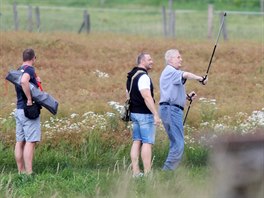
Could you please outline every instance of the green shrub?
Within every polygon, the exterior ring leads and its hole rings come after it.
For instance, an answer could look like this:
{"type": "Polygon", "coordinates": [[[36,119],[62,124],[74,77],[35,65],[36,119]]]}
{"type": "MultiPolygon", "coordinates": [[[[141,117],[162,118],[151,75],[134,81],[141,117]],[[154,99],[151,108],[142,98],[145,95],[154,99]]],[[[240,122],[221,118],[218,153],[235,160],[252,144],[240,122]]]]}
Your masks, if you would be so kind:
{"type": "Polygon", "coordinates": [[[195,145],[186,145],[185,147],[183,161],[187,166],[195,167],[198,166],[206,166],[208,161],[209,153],[209,149],[204,146],[197,144],[193,144],[195,145]]]}
{"type": "Polygon", "coordinates": [[[0,118],[0,131],[4,133],[6,132],[15,131],[15,123],[16,125],[14,117],[10,116],[6,118],[1,120],[0,118]]]}
{"type": "Polygon", "coordinates": [[[154,167],[160,167],[160,169],[163,165],[164,161],[165,161],[169,151],[169,143],[167,139],[165,142],[156,142],[156,143],[153,148],[153,156],[154,160],[153,161],[154,167]]]}
{"type": "Polygon", "coordinates": [[[14,156],[14,152],[12,147],[10,147],[4,146],[0,141],[0,172],[3,171],[9,171],[16,168],[16,164],[14,156]]]}

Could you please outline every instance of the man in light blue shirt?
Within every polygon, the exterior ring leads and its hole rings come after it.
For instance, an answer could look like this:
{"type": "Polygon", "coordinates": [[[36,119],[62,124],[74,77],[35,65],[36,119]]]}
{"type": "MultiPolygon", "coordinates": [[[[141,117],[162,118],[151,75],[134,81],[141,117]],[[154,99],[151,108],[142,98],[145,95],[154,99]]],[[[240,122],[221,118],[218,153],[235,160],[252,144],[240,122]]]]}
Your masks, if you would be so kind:
{"type": "Polygon", "coordinates": [[[184,146],[184,140],[183,117],[183,112],[186,101],[186,99],[191,99],[196,96],[195,92],[193,91],[188,95],[186,95],[185,87],[185,83],[187,79],[196,80],[204,86],[207,82],[207,78],[193,74],[194,73],[187,72],[180,70],[182,61],[181,55],[177,49],[169,49],[165,54],[166,66],[162,73],[160,77],[160,117],[162,121],[164,127],[168,135],[170,142],[170,147],[168,155],[163,167],[163,170],[174,170],[179,164],[183,154],[184,146]]]}

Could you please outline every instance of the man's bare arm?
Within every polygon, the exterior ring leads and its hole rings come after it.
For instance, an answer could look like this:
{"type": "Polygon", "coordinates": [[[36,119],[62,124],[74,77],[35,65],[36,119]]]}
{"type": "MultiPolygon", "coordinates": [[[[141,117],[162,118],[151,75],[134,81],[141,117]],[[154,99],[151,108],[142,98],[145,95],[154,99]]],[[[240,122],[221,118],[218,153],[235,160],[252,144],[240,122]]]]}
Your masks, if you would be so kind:
{"type": "Polygon", "coordinates": [[[144,89],[140,91],[141,94],[144,99],[145,103],[148,108],[152,113],[154,117],[154,120],[155,124],[159,124],[160,123],[160,119],[157,111],[156,110],[154,101],[151,95],[151,93],[149,89],[144,89]]]}
{"type": "Polygon", "coordinates": [[[29,84],[30,76],[28,73],[24,73],[22,76],[21,81],[21,85],[24,92],[27,98],[27,105],[32,105],[32,98],[31,96],[29,84]]]}

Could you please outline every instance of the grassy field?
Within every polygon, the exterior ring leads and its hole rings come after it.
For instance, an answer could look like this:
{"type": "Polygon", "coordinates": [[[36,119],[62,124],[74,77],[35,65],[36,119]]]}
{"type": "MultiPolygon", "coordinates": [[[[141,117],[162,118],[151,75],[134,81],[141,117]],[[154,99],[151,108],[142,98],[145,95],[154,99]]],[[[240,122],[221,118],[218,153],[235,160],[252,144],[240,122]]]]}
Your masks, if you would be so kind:
{"type": "Polygon", "coordinates": [[[186,170],[181,168],[173,173],[153,172],[153,174],[147,178],[135,180],[123,169],[118,171],[113,169],[102,171],[103,170],[92,171],[85,169],[72,170],[71,168],[65,168],[65,169],[52,172],[46,172],[32,177],[28,177],[21,175],[10,174],[8,175],[1,173],[0,190],[0,197],[57,197],[97,197],[120,198],[147,197],[146,198],[154,197],[155,198],[164,197],[168,198],[178,196],[183,198],[198,197],[209,198],[212,193],[211,185],[204,185],[210,179],[205,175],[206,171],[202,170],[186,170]]]}
{"type": "Polygon", "coordinates": [[[263,43],[250,41],[220,41],[217,48],[210,72],[208,85],[202,87],[198,82],[188,81],[186,87],[188,91],[195,90],[199,97],[192,105],[185,128],[185,152],[182,166],[174,173],[164,174],[160,169],[168,151],[168,142],[163,127],[157,129],[156,145],[154,146],[153,173],[150,177],[137,181],[131,179],[129,152],[131,142],[130,127],[119,120],[118,105],[123,103],[125,99],[125,82],[127,72],[134,66],[137,54],[142,51],[148,51],[154,59],[154,67],[150,74],[154,82],[156,102],[159,102],[159,77],[164,67],[164,52],[170,48],[177,48],[182,52],[184,69],[201,75],[205,74],[212,51],[214,43],[210,41],[153,38],[115,34],[93,33],[89,35],[77,35],[73,33],[38,33],[16,32],[1,32],[0,71],[0,98],[0,197],[26,197],[30,195],[37,197],[157,197],[164,194],[168,197],[174,197],[176,193],[181,197],[193,197],[197,194],[201,197],[212,197],[211,166],[208,159],[215,138],[230,131],[238,134],[253,133],[256,128],[263,129],[264,124],[263,91],[264,48],[263,43]],[[16,68],[21,64],[21,52],[28,47],[33,47],[37,54],[36,72],[41,77],[44,90],[54,96],[60,102],[58,116],[53,116],[46,110],[42,109],[42,142],[37,146],[34,164],[35,177],[20,176],[16,174],[16,167],[13,155],[13,146],[15,142],[15,124],[13,116],[16,101],[14,87],[9,83],[5,82],[4,77],[8,70],[16,68]]]}
{"type": "MultiPolygon", "coordinates": [[[[39,5],[41,22],[40,30],[37,29],[36,24],[36,20],[34,10],[36,5],[32,7],[33,13],[34,32],[66,32],[78,32],[81,26],[83,18],[83,13],[84,9],[87,9],[90,15],[91,25],[91,31],[95,33],[110,32],[115,33],[160,37],[164,35],[162,18],[161,7],[144,7],[132,8],[126,7],[122,8],[96,7],[57,7],[51,4],[52,5],[39,5]]],[[[246,14],[228,11],[229,10],[215,5],[215,10],[213,18],[213,38],[215,38],[218,32],[220,20],[219,12],[223,11],[227,11],[228,16],[226,20],[228,36],[229,40],[248,40],[263,41],[264,28],[263,15],[255,14],[246,14]]],[[[207,30],[208,22],[207,15],[207,10],[200,10],[196,9],[188,10],[181,10],[180,8],[176,10],[176,38],[181,39],[207,39],[207,30]]],[[[12,5],[5,3],[1,3],[0,30],[5,31],[14,30],[13,8],[12,5]]],[[[17,8],[19,20],[19,30],[26,31],[28,28],[27,20],[28,14],[28,5],[19,4],[17,8]]]]}
{"type": "MultiPolygon", "coordinates": [[[[112,7],[129,8],[155,7],[168,6],[168,0],[110,0],[112,1],[106,0],[88,0],[90,1],[82,0],[66,0],[62,1],[58,0],[48,0],[37,2],[34,0],[21,0],[17,3],[22,4],[45,5],[79,7],[112,7]]],[[[259,0],[201,0],[174,0],[173,7],[179,9],[194,9],[205,10],[207,7],[207,3],[211,3],[220,8],[220,9],[233,10],[257,11],[261,10],[260,9],[260,5],[259,0]]],[[[4,2],[7,0],[3,0],[4,2]]]]}
{"type": "MultiPolygon", "coordinates": [[[[122,102],[124,98],[124,84],[126,77],[126,73],[135,63],[135,58],[139,52],[145,50],[151,53],[155,62],[154,69],[151,74],[153,78],[156,89],[156,97],[158,101],[159,91],[158,84],[159,76],[164,66],[164,54],[167,49],[173,47],[179,48],[183,56],[184,64],[184,69],[197,73],[201,75],[205,73],[207,68],[214,44],[211,40],[206,42],[152,38],[107,34],[101,34],[79,35],[68,33],[61,33],[51,34],[43,33],[1,32],[1,76],[4,76],[7,71],[12,68],[16,68],[21,62],[21,51],[26,47],[31,46],[35,48],[39,58],[37,63],[38,73],[43,79],[43,87],[52,94],[55,94],[59,101],[66,99],[61,104],[61,110],[60,114],[64,115],[64,109],[67,109],[67,113],[76,110],[82,113],[88,110],[85,107],[89,106],[93,112],[96,104],[96,111],[101,112],[105,111],[109,101],[113,101],[122,102]],[[107,73],[109,77],[99,77],[100,72],[107,73]]],[[[249,42],[224,42],[220,39],[210,73],[209,77],[210,83],[206,86],[201,87],[196,83],[191,81],[187,85],[187,90],[193,89],[197,91],[199,96],[211,99],[216,99],[219,115],[233,115],[239,111],[248,113],[263,108],[262,103],[263,93],[259,91],[263,83],[263,43],[249,42]],[[255,98],[249,101],[249,98],[255,98]]],[[[7,101],[15,101],[13,98],[14,94],[12,86],[8,84],[8,91],[7,96],[3,98],[3,104],[7,101]]],[[[1,116],[4,113],[10,113],[13,107],[9,105],[5,105],[1,106],[1,116]]],[[[5,93],[5,82],[1,80],[1,94],[5,93]]],[[[199,104],[193,106],[193,109],[198,108],[199,104]]]]}

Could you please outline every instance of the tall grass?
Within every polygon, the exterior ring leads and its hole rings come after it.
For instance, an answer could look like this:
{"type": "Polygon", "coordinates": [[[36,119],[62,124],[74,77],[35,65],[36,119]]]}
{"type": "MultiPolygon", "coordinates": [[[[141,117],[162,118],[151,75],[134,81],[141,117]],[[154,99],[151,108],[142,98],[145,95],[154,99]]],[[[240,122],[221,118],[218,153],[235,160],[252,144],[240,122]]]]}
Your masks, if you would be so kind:
{"type": "MultiPolygon", "coordinates": [[[[80,140],[84,139],[81,132],[88,134],[99,126],[104,130],[103,136],[111,140],[112,137],[118,137],[118,143],[124,138],[128,142],[129,133],[123,124],[118,122],[118,113],[107,103],[111,101],[124,102],[126,73],[135,65],[135,58],[140,51],[149,51],[154,60],[154,68],[150,73],[155,87],[155,98],[158,104],[159,98],[159,90],[158,83],[160,74],[164,66],[163,54],[169,47],[178,48],[181,52],[184,62],[184,70],[203,75],[206,69],[213,45],[210,41],[204,42],[141,37],[110,34],[102,34],[78,35],[67,33],[47,34],[49,33],[2,32],[0,59],[1,65],[0,76],[4,77],[9,69],[17,68],[21,63],[21,51],[27,47],[33,47],[36,51],[38,57],[36,65],[37,74],[43,79],[44,90],[54,96],[59,102],[59,112],[56,117],[52,116],[43,108],[42,113],[43,138],[47,141],[52,141],[56,146],[59,142],[59,138],[55,141],[53,137],[63,133],[75,145],[81,144],[80,140]],[[107,112],[117,114],[112,117],[107,112]]],[[[258,111],[260,116],[263,106],[262,102],[263,93],[259,91],[262,87],[263,81],[261,69],[263,65],[263,47],[261,43],[236,41],[221,42],[217,49],[210,72],[208,85],[202,86],[195,82],[189,80],[186,86],[187,91],[196,90],[198,98],[202,98],[206,101],[214,101],[214,106],[197,99],[193,103],[187,121],[187,125],[199,130],[209,126],[206,122],[210,121],[210,128],[214,130],[222,126],[242,129],[246,124],[250,128],[257,124],[246,120],[254,111],[258,111]],[[254,99],[249,102],[249,97],[254,99]]],[[[2,79],[0,83],[0,92],[1,96],[0,105],[0,137],[6,142],[14,142],[14,131],[15,123],[12,117],[16,100],[13,86],[2,79]]],[[[259,119],[253,122],[261,125],[261,119],[256,115],[252,115],[252,120],[259,119]]]]}
{"type": "Polygon", "coordinates": [[[207,168],[202,164],[197,163],[198,153],[194,155],[186,150],[187,161],[182,162],[191,168],[185,169],[183,166],[174,173],[164,173],[159,171],[167,152],[167,148],[161,139],[161,134],[153,152],[154,156],[153,165],[153,172],[147,177],[136,180],[132,179],[131,169],[129,155],[130,144],[124,139],[122,144],[113,139],[105,140],[101,130],[93,130],[88,133],[83,134],[86,138],[78,145],[67,142],[68,137],[62,134],[56,138],[60,139],[60,143],[56,145],[45,141],[39,144],[36,149],[34,163],[34,176],[18,175],[16,172],[16,167],[12,148],[5,143],[0,144],[0,171],[2,169],[0,183],[0,196],[9,197],[18,197],[22,196],[43,197],[61,196],[66,197],[130,197],[138,196],[143,197],[159,197],[163,195],[170,198],[176,192],[183,197],[188,197],[193,193],[202,193],[202,195],[207,195],[199,189],[206,188],[207,183],[207,179],[200,177],[207,175],[207,168]],[[192,192],[187,190],[187,186],[200,186],[193,188],[192,192]],[[111,145],[111,141],[116,142],[111,145]]]}
{"type": "Polygon", "coordinates": [[[121,105],[125,99],[125,87],[126,73],[135,65],[135,58],[140,51],[148,51],[152,56],[155,63],[153,69],[150,73],[155,87],[155,98],[158,104],[159,98],[159,90],[158,83],[160,74],[164,67],[164,52],[171,47],[180,49],[184,62],[184,70],[191,71],[200,75],[204,74],[212,48],[212,41],[200,42],[192,40],[179,40],[106,34],[77,35],[70,33],[53,33],[1,32],[1,44],[0,59],[1,65],[0,76],[4,76],[9,69],[14,68],[21,64],[21,52],[28,47],[33,47],[37,54],[36,71],[41,78],[44,89],[59,101],[59,115],[53,116],[43,108],[42,113],[42,141],[37,145],[34,162],[35,177],[28,177],[16,174],[16,166],[13,154],[13,148],[15,141],[15,126],[13,113],[16,101],[14,87],[9,82],[6,87],[4,79],[0,80],[0,190],[0,197],[15,197],[32,195],[34,197],[139,197],[159,197],[165,193],[168,197],[175,197],[175,192],[181,197],[193,197],[197,194],[201,197],[211,197],[209,189],[208,154],[215,138],[229,130],[242,134],[250,132],[257,127],[263,127],[264,112],[262,99],[264,96],[261,90],[264,80],[261,70],[263,66],[263,43],[239,41],[220,42],[210,71],[208,85],[202,86],[193,81],[188,81],[186,85],[187,90],[195,90],[201,100],[195,100],[192,105],[185,128],[185,148],[184,157],[180,167],[176,172],[166,174],[160,171],[168,151],[168,139],[162,126],[157,129],[156,143],[153,150],[153,173],[150,177],[135,181],[131,178],[129,152],[131,144],[131,126],[125,124],[119,120],[119,112],[110,105],[108,101],[115,101],[121,105]],[[203,102],[214,100],[214,104],[203,102]]]}
{"type": "MultiPolygon", "coordinates": [[[[127,132],[122,130],[110,131],[105,131],[105,130],[97,128],[89,131],[71,132],[70,131],[63,133],[53,134],[53,136],[48,138],[48,131],[44,131],[44,139],[37,145],[34,165],[36,173],[41,173],[50,170],[56,171],[67,168],[81,169],[85,168],[92,169],[106,169],[110,167],[115,167],[120,166],[127,167],[130,163],[130,156],[131,138],[129,134],[124,136],[127,132]]],[[[204,166],[207,165],[207,157],[208,149],[202,145],[190,144],[187,142],[187,147],[192,147],[192,149],[186,149],[186,160],[182,161],[194,167],[204,166]],[[197,161],[198,157],[202,162],[197,161]]],[[[166,158],[168,151],[168,141],[165,133],[163,129],[158,129],[157,142],[155,147],[154,145],[153,156],[153,167],[161,167],[166,158]]],[[[7,139],[3,139],[0,143],[1,154],[0,155],[0,169],[4,169],[7,171],[15,170],[15,163],[13,154],[14,134],[12,143],[7,139]]]]}
{"type": "Polygon", "coordinates": [[[174,197],[176,194],[181,197],[185,198],[194,196],[205,197],[210,197],[211,191],[208,191],[207,186],[202,184],[208,180],[203,174],[201,170],[191,171],[184,169],[180,169],[175,172],[170,174],[158,172],[154,172],[148,177],[135,180],[125,171],[115,172],[114,174],[113,169],[106,171],[102,170],[94,171],[90,171],[85,169],[79,170],[65,169],[54,174],[48,173],[44,173],[36,175],[33,177],[28,177],[24,175],[8,174],[1,174],[0,187],[0,193],[1,197],[52,197],[120,197],[124,197],[128,198],[137,196],[138,197],[152,197],[157,198],[162,196],[165,197],[174,197]],[[203,181],[199,181],[200,177],[204,177],[203,181]],[[193,177],[194,173],[198,177],[193,177]]]}
{"type": "MultiPolygon", "coordinates": [[[[172,40],[131,36],[125,36],[110,34],[92,34],[88,36],[83,35],[79,36],[71,33],[59,33],[55,34],[15,32],[2,33],[0,58],[1,64],[0,76],[4,76],[9,69],[17,67],[21,62],[21,51],[27,47],[34,47],[38,57],[36,65],[38,75],[42,77],[44,89],[60,101],[59,112],[59,118],[75,113],[81,115],[88,111],[101,113],[112,110],[107,103],[111,101],[123,102],[125,94],[125,88],[124,84],[127,72],[135,65],[135,58],[140,51],[149,51],[154,60],[154,70],[150,72],[155,86],[155,99],[159,101],[159,90],[158,83],[160,74],[164,66],[164,52],[169,48],[174,47],[180,50],[184,60],[183,69],[202,75],[205,73],[213,46],[211,41],[204,42],[181,40],[172,40]],[[109,78],[101,78],[94,72],[98,70],[107,73],[109,78]]],[[[215,99],[217,108],[216,118],[226,115],[233,116],[239,111],[250,114],[254,110],[259,110],[264,106],[261,102],[262,94],[259,90],[264,82],[259,68],[263,67],[263,47],[261,43],[237,41],[230,41],[226,42],[220,41],[211,67],[208,85],[202,86],[191,80],[186,85],[187,91],[195,90],[199,97],[207,98],[208,100],[215,99]],[[255,99],[248,102],[249,97],[255,99]],[[244,86],[241,93],[240,86],[244,86]]],[[[1,104],[0,116],[6,118],[14,110],[16,100],[13,86],[9,83],[5,87],[5,80],[0,80],[1,97],[1,104]]],[[[200,105],[198,100],[193,103],[188,120],[200,118],[200,105]]],[[[50,114],[44,108],[42,112],[45,119],[49,118],[50,114]]]]}

